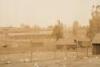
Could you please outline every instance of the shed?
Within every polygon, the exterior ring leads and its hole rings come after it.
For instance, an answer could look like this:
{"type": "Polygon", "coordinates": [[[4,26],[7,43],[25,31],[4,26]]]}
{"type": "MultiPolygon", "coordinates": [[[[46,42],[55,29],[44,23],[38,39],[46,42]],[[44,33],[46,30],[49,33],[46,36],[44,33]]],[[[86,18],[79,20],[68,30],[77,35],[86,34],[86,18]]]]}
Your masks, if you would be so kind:
{"type": "Polygon", "coordinates": [[[73,39],[60,39],[60,40],[56,42],[56,47],[58,50],[61,49],[67,50],[71,49],[75,49],[76,48],[76,44],[73,39]]]}
{"type": "Polygon", "coordinates": [[[79,48],[80,47],[86,47],[84,48],[89,47],[91,46],[90,43],[90,39],[85,36],[81,36],[77,38],[79,48]]]}
{"type": "Polygon", "coordinates": [[[92,48],[93,55],[100,55],[100,33],[99,33],[97,34],[96,34],[92,41],[92,42],[93,50],[92,48]]]}

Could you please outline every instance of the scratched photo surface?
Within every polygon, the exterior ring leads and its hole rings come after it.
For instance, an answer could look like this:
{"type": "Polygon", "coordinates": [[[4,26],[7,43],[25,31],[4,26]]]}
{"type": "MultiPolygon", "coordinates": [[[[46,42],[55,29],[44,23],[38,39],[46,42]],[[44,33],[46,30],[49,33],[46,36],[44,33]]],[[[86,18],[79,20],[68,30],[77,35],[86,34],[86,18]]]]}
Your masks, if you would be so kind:
{"type": "Polygon", "coordinates": [[[0,0],[0,67],[100,67],[100,0],[0,0]]]}

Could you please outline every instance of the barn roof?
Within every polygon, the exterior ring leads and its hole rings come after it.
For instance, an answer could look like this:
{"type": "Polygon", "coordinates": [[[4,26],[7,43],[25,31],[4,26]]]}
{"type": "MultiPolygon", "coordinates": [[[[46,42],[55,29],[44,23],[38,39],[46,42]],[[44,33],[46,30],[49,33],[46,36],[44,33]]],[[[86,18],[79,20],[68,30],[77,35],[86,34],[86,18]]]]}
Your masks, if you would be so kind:
{"type": "Polygon", "coordinates": [[[92,41],[92,43],[100,43],[100,33],[96,34],[92,41]]]}

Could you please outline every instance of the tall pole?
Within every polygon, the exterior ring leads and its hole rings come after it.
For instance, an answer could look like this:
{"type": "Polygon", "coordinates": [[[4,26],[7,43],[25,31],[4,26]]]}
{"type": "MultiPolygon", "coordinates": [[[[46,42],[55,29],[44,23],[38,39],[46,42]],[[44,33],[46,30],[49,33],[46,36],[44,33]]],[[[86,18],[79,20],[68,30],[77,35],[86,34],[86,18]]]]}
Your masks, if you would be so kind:
{"type": "Polygon", "coordinates": [[[78,56],[78,41],[76,40],[77,52],[77,58],[78,56]]]}
{"type": "Polygon", "coordinates": [[[88,56],[88,45],[87,47],[87,58],[88,56]]]}
{"type": "Polygon", "coordinates": [[[33,54],[32,49],[32,40],[31,42],[31,46],[30,49],[31,47],[30,52],[30,62],[32,63],[33,56],[32,58],[33,55],[32,52],[33,54]]]}
{"type": "Polygon", "coordinates": [[[76,45],[76,54],[78,58],[78,41],[75,39],[74,41],[76,45]]]}
{"type": "Polygon", "coordinates": [[[4,44],[5,49],[8,45],[7,45],[8,33],[8,29],[6,29],[4,30],[4,34],[5,38],[4,36],[5,40],[4,38],[5,46],[4,44]]]}

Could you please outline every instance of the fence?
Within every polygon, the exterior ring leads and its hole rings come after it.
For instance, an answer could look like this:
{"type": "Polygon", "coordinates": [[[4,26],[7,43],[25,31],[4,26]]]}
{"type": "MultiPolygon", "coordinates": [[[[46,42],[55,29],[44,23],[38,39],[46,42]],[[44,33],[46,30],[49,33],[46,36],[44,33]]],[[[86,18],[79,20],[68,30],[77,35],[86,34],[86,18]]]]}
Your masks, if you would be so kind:
{"type": "Polygon", "coordinates": [[[40,65],[44,64],[43,65],[55,64],[59,64],[61,65],[65,64],[69,64],[83,57],[85,57],[87,56],[86,53],[82,52],[84,53],[80,52],[76,53],[78,52],[73,52],[61,51],[46,51],[44,52],[38,51],[36,52],[28,52],[22,53],[4,54],[0,55],[0,64],[7,64],[22,63],[35,63],[35,62],[40,64],[40,65]],[[77,53],[79,56],[80,57],[77,57],[77,53]],[[82,55],[83,53],[83,56],[82,55]]]}

